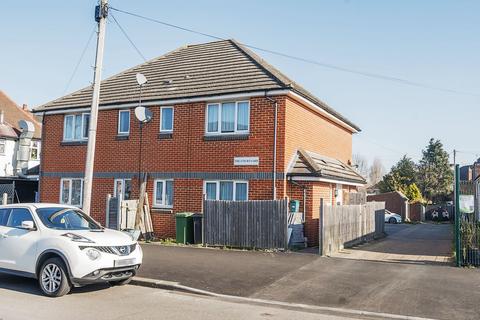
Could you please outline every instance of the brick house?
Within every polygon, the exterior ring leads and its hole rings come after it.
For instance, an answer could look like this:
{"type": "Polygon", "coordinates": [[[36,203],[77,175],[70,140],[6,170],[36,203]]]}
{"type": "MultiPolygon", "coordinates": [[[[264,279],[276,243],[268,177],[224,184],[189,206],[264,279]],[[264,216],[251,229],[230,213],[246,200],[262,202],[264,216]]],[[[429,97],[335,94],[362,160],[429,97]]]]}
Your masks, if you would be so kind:
{"type": "MultiPolygon", "coordinates": [[[[366,182],[350,166],[352,151],[352,135],[361,129],[246,48],[232,39],[183,47],[102,81],[93,186],[92,216],[101,222],[105,222],[105,201],[107,194],[121,193],[132,198],[138,197],[138,170],[148,173],[147,191],[151,199],[153,225],[158,237],[172,237],[175,233],[174,213],[185,211],[201,212],[203,196],[213,199],[251,200],[289,197],[301,201],[300,209],[305,211],[307,235],[311,244],[317,243],[318,235],[318,220],[320,197],[330,204],[341,203],[343,192],[355,190],[366,182]],[[143,127],[143,155],[140,160],[140,129],[133,112],[139,103],[139,88],[135,80],[136,73],[143,73],[148,80],[142,91],[142,105],[149,107],[153,114],[152,121],[143,127]]],[[[92,88],[88,87],[38,107],[35,112],[42,114],[44,131],[40,191],[41,201],[60,202],[80,205],[92,88]]]]}

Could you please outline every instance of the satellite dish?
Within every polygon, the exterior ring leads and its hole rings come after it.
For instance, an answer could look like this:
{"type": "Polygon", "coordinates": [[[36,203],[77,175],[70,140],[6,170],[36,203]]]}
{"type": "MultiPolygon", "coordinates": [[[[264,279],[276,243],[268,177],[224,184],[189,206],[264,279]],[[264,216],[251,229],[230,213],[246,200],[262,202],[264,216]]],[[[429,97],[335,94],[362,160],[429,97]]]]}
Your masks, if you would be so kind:
{"type": "Polygon", "coordinates": [[[141,86],[145,84],[146,82],[147,84],[147,78],[141,73],[137,73],[136,75],[136,79],[137,83],[141,86]]]}
{"type": "Polygon", "coordinates": [[[145,123],[149,122],[152,119],[153,115],[151,111],[148,108],[141,106],[135,108],[135,116],[140,122],[145,123]]]}

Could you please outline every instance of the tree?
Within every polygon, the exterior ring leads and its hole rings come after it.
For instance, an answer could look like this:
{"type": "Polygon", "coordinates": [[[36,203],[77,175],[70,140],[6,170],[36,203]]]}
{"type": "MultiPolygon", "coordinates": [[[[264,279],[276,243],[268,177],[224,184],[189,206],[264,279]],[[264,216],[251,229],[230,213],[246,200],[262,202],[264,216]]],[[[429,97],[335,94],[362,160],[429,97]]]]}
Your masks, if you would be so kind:
{"type": "Polygon", "coordinates": [[[357,169],[356,170],[362,177],[367,178],[368,178],[369,173],[369,169],[368,162],[366,159],[366,158],[359,154],[354,154],[352,157],[353,166],[357,169]]]}
{"type": "Polygon", "coordinates": [[[421,202],[423,201],[423,198],[421,193],[420,190],[415,183],[411,183],[413,184],[408,185],[403,192],[407,198],[408,198],[410,203],[421,202]]]}
{"type": "Polygon", "coordinates": [[[417,175],[417,167],[413,160],[405,155],[391,168],[389,173],[384,176],[379,186],[381,192],[399,191],[403,192],[411,185],[416,183],[417,175]]]}
{"type": "Polygon", "coordinates": [[[452,191],[453,185],[453,172],[450,166],[448,153],[443,148],[442,143],[438,140],[431,138],[425,150],[422,151],[422,158],[420,161],[418,168],[418,175],[417,177],[419,186],[422,193],[427,200],[434,202],[448,195],[452,191]]]}
{"type": "Polygon", "coordinates": [[[380,181],[381,181],[385,172],[384,166],[379,158],[375,158],[370,168],[369,173],[369,181],[372,186],[380,181]]]}

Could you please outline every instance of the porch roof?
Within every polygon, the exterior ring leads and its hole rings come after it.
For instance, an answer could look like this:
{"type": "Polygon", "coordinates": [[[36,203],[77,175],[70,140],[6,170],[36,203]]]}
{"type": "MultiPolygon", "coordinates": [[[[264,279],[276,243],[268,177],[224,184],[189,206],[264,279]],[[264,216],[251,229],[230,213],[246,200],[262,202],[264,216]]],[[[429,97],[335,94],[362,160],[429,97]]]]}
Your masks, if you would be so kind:
{"type": "Polygon", "coordinates": [[[366,184],[366,180],[350,166],[344,163],[339,160],[301,149],[299,149],[294,160],[287,173],[287,177],[308,178],[316,178],[328,180],[332,180],[342,182],[360,184],[366,184]]]}

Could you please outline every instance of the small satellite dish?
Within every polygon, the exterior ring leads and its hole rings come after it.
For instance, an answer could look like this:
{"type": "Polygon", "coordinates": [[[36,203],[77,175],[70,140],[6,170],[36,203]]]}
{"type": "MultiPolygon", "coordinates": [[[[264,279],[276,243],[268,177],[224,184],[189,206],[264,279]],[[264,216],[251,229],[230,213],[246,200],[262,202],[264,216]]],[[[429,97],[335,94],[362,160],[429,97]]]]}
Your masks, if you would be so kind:
{"type": "Polygon", "coordinates": [[[137,83],[141,86],[145,84],[146,82],[147,84],[147,78],[141,73],[137,73],[136,75],[136,79],[137,83]]]}
{"type": "Polygon", "coordinates": [[[151,111],[148,108],[141,106],[135,108],[135,116],[140,122],[145,123],[149,122],[152,119],[153,115],[151,111]]]}

